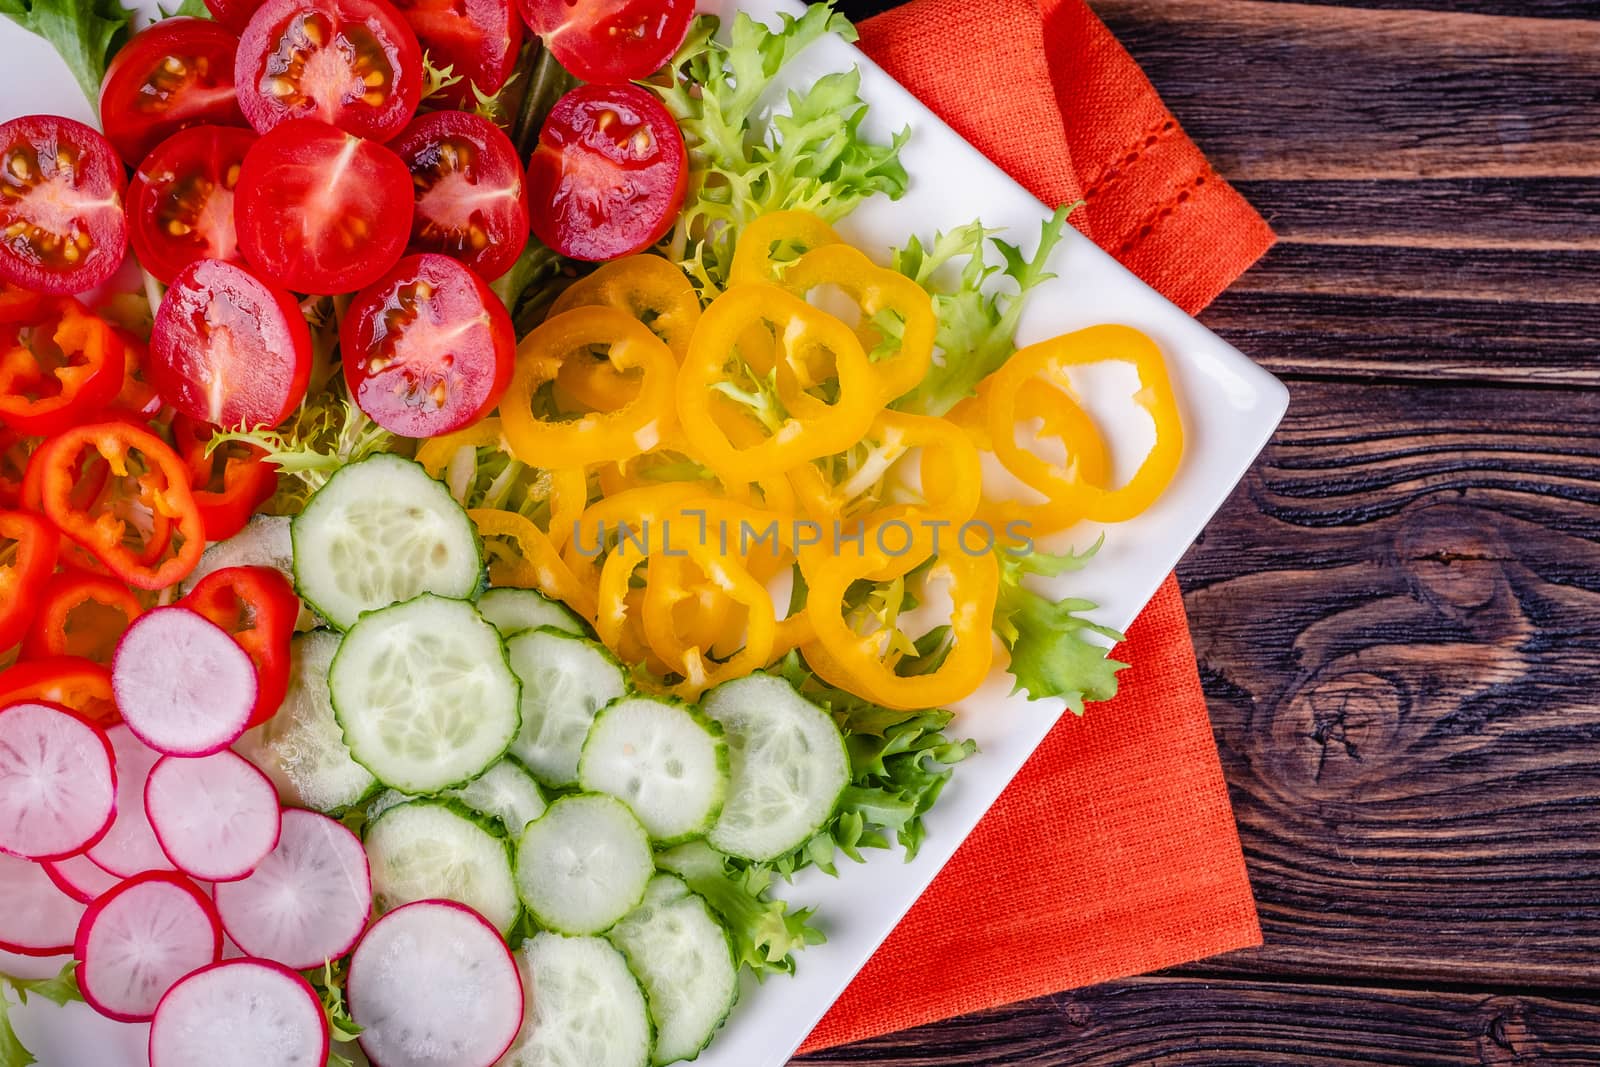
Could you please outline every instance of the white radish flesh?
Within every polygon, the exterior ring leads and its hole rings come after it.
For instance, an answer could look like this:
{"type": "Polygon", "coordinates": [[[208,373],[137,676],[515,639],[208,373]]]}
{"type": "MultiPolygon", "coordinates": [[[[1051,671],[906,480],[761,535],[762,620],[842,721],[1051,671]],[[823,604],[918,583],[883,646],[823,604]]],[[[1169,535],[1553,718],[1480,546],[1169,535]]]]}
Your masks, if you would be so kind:
{"type": "Polygon", "coordinates": [[[68,895],[85,904],[92,903],[94,899],[118,885],[123,879],[106,871],[85,856],[80,855],[42,863],[43,869],[53,882],[68,895]]]}
{"type": "Polygon", "coordinates": [[[95,865],[121,879],[152,870],[173,870],[172,865],[163,852],[149,823],[144,802],[144,790],[149,773],[161,755],[142,743],[125,724],[119,724],[106,731],[115,755],[118,783],[115,818],[108,833],[86,853],[95,865]]]}
{"type": "Polygon", "coordinates": [[[77,974],[83,998],[101,1014],[118,1021],[136,1022],[150,1019],[164,994],[185,975],[220,959],[222,934],[214,906],[202,890],[181,875],[167,872],[148,872],[128,880],[89,906],[78,928],[74,952],[80,963],[77,974]]]}
{"type": "Polygon", "coordinates": [[[280,811],[276,789],[268,778],[245,759],[227,750],[209,756],[192,759],[165,757],[151,770],[145,789],[145,804],[149,821],[166,856],[180,870],[201,881],[228,882],[246,877],[276,846],[280,828],[280,811]]]}
{"type": "Polygon", "coordinates": [[[451,901],[420,901],[387,913],[369,930],[352,956],[346,984],[351,1017],[364,1028],[358,1042],[375,1067],[491,1067],[511,1045],[523,1020],[524,992],[515,960],[497,930],[474,911],[451,901]]]}
{"type": "Polygon", "coordinates": [[[55,706],[29,702],[0,709],[0,851],[32,859],[58,858],[79,852],[105,836],[115,813],[116,778],[112,750],[102,730],[76,715],[55,706]]]}
{"type": "Polygon", "coordinates": [[[239,738],[247,726],[256,699],[257,681],[253,662],[228,633],[200,615],[181,606],[153,609],[135,621],[121,638],[111,665],[115,699],[126,723],[146,745],[168,755],[195,757],[221,751],[239,738]]]}
{"type": "Polygon", "coordinates": [[[60,889],[36,862],[0,854],[0,948],[30,956],[46,956],[71,950],[78,924],[86,906],[60,889]]]}
{"type": "Polygon", "coordinates": [[[227,935],[247,953],[276,961],[297,970],[313,969],[348,952],[360,937],[372,909],[371,883],[366,853],[356,835],[334,820],[309,811],[290,809],[283,812],[281,833],[276,848],[243,880],[218,884],[215,899],[227,935]]]}
{"type": "Polygon", "coordinates": [[[205,967],[182,979],[165,994],[156,1010],[149,1037],[150,1067],[197,1067],[234,1063],[258,1067],[322,1067],[327,1058],[330,1041],[328,1023],[317,994],[303,976],[269,961],[237,958],[205,967]]]}

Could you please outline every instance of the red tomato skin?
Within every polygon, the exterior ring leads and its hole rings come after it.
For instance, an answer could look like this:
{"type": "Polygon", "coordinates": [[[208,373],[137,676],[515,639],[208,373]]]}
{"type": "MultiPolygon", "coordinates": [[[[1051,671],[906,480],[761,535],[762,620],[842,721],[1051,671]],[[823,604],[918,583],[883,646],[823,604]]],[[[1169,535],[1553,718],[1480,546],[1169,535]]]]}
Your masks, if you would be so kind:
{"type": "Polygon", "coordinates": [[[436,253],[407,256],[377,282],[358,293],[344,317],[340,332],[343,369],[350,392],[361,410],[387,431],[419,439],[450,433],[472,424],[494,410],[511,381],[515,362],[515,334],[508,312],[482,279],[456,260],[436,253]]]}
{"type": "Polygon", "coordinates": [[[670,229],[682,205],[687,179],[687,152],[677,125],[653,93],[636,85],[610,86],[586,85],[570,91],[557,102],[546,121],[527,171],[533,233],[546,245],[571,258],[598,262],[633,254],[651,246],[670,229]]]}
{"type": "Polygon", "coordinates": [[[413,30],[435,68],[450,67],[461,80],[441,90],[435,99],[449,107],[466,108],[475,104],[474,86],[487,97],[503,88],[514,69],[525,38],[525,27],[513,0],[394,0],[394,4],[413,30]]]}
{"type": "Polygon", "coordinates": [[[390,145],[412,173],[416,205],[408,251],[444,253],[461,260],[488,281],[499,277],[513,266],[528,241],[529,215],[525,176],[515,147],[505,133],[483,117],[459,111],[438,111],[418,116],[390,145]],[[485,188],[504,191],[483,208],[485,188]],[[472,202],[472,211],[461,211],[462,202],[472,202]],[[454,163],[441,150],[449,145],[454,163]]]}
{"type": "Polygon", "coordinates": [[[0,188],[12,190],[0,196],[0,281],[37,293],[58,295],[84,292],[108,280],[122,264],[127,249],[127,224],[123,209],[126,187],[123,166],[111,144],[97,131],[72,119],[51,115],[31,115],[0,124],[0,188]],[[87,211],[73,215],[72,230],[90,243],[86,249],[76,241],[77,254],[69,260],[64,237],[54,226],[39,227],[29,191],[48,184],[53,199],[74,195],[90,203],[87,211]],[[68,148],[77,155],[68,166],[61,166],[62,152],[68,148]],[[31,227],[15,236],[6,236],[17,222],[31,227]],[[56,240],[53,250],[47,241],[56,240]]]}
{"type": "Polygon", "coordinates": [[[421,98],[422,50],[407,21],[385,0],[268,0],[253,13],[240,38],[234,67],[240,107],[247,121],[262,134],[292,119],[313,118],[360,136],[383,142],[396,135],[414,115],[421,98]],[[350,96],[364,75],[383,79],[365,92],[376,99],[350,96]],[[318,34],[325,39],[323,47],[311,43],[318,34]]]}
{"type": "Polygon", "coordinates": [[[143,160],[130,183],[128,198],[131,243],[141,265],[165,285],[183,269],[200,258],[240,261],[234,217],[234,191],[242,159],[257,136],[247,128],[201,126],[184,129],[161,143],[143,160]],[[184,226],[186,233],[173,233],[175,226],[184,226]]]}
{"type": "Polygon", "coordinates": [[[306,119],[282,124],[258,140],[245,157],[236,191],[235,217],[240,247],[246,260],[279,285],[294,292],[324,295],[349,293],[373,283],[401,257],[410,231],[413,211],[411,178],[405,164],[388,147],[361,139],[316,120],[306,119]],[[327,177],[332,172],[347,176],[347,181],[331,184],[327,177]]]}
{"type": "Polygon", "coordinates": [[[163,399],[178,412],[200,422],[228,429],[276,426],[302,402],[309,383],[312,338],[296,299],[240,264],[201,259],[175,277],[156,314],[150,349],[149,379],[163,399]],[[228,331],[223,338],[216,335],[218,328],[228,331]]]}
{"type": "Polygon", "coordinates": [[[233,70],[238,41],[233,32],[211,20],[193,17],[177,17],[163,20],[134,35],[116,54],[102,83],[99,106],[107,137],[127,164],[136,166],[151,150],[178,130],[195,125],[245,126],[234,89],[233,70]],[[183,72],[175,74],[167,64],[180,63],[183,72]]]}
{"type": "Polygon", "coordinates": [[[563,67],[583,81],[598,84],[622,84],[647,78],[662,68],[684,42],[695,12],[695,0],[518,0],[523,18],[563,67]]]}
{"type": "Polygon", "coordinates": [[[250,18],[261,5],[264,0],[204,0],[206,6],[216,21],[229,29],[236,35],[242,33],[250,18]]]}

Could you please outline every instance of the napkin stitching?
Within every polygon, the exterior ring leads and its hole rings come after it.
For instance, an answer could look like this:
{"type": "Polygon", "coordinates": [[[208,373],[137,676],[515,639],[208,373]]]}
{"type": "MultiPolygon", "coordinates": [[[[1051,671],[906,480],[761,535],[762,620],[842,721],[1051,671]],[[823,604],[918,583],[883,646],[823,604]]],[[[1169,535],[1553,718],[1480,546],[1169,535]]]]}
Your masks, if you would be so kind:
{"type": "Polygon", "coordinates": [[[1090,200],[1126,174],[1131,167],[1142,159],[1145,153],[1180,128],[1175,119],[1168,115],[1129,142],[1127,147],[1088,185],[1083,194],[1084,200],[1090,200]]]}
{"type": "Polygon", "coordinates": [[[1200,173],[1146,215],[1144,221],[1120,247],[1119,256],[1126,256],[1159,228],[1160,224],[1177,212],[1179,208],[1193,200],[1212,178],[1217,177],[1214,170],[1207,165],[1200,173]]]}

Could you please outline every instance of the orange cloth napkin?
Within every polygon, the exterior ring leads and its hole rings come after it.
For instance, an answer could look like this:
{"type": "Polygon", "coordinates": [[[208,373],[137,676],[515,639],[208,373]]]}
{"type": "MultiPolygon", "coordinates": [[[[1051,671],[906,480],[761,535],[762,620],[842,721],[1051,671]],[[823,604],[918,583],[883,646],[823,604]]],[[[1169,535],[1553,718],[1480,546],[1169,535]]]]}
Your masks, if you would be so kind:
{"type": "MultiPolygon", "coordinates": [[[[1176,582],[1169,577],[1114,655],[1130,664],[1115,701],[1092,706],[1082,720],[1066,715],[944,870],[811,1035],[804,1050],[826,1047],[1060,990],[1140,973],[1262,943],[1260,930],[1176,582]]],[[[1134,61],[1081,0],[917,0],[862,24],[862,48],[949,124],[1048,204],[1087,200],[1072,219],[1087,235],[1187,311],[1197,312],[1267,250],[1274,238],[1266,223],[1210,166],[1172,117],[1134,61]]]]}

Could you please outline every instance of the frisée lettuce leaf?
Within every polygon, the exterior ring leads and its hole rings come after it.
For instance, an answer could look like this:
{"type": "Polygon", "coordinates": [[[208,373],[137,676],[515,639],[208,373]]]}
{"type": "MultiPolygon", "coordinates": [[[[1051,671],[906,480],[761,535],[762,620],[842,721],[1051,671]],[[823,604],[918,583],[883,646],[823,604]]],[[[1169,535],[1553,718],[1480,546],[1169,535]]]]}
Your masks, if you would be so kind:
{"type": "Polygon", "coordinates": [[[14,995],[19,1004],[26,1005],[29,995],[40,996],[58,1005],[83,1000],[75,975],[78,961],[69,961],[55,977],[46,979],[22,979],[0,974],[0,1067],[28,1067],[39,1062],[19,1039],[9,1020],[10,997],[14,995]]]}
{"type": "Polygon", "coordinates": [[[97,108],[101,87],[110,59],[132,31],[132,22],[137,12],[122,6],[119,0],[0,0],[0,13],[48,41],[64,61],[92,105],[97,108]]]}
{"type": "Polygon", "coordinates": [[[1060,698],[1075,715],[1083,715],[1085,702],[1111,699],[1118,690],[1117,672],[1129,665],[1109,658],[1107,647],[1090,639],[1094,634],[1120,643],[1125,635],[1089,620],[1082,615],[1097,606],[1091,601],[1073,598],[1055,601],[1025,585],[1028,576],[1052,576],[1081,569],[1100,548],[1099,542],[1083,553],[1000,552],[1001,584],[995,616],[995,631],[1012,655],[1009,670],[1015,680],[1014,691],[1026,691],[1030,700],[1060,698]]]}

